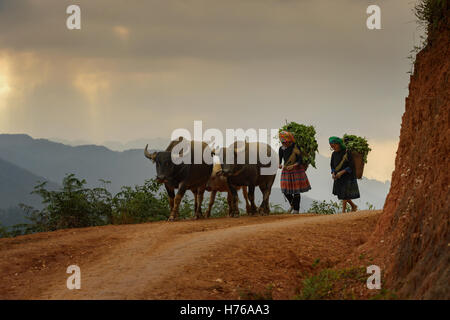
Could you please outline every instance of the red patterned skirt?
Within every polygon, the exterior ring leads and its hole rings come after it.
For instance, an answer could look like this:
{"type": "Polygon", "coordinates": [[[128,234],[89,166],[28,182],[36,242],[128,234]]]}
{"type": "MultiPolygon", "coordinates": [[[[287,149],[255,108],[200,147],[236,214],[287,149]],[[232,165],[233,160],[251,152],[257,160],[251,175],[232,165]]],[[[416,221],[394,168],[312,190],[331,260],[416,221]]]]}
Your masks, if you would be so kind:
{"type": "Polygon", "coordinates": [[[288,194],[296,194],[305,192],[311,189],[311,187],[305,171],[304,166],[300,165],[296,165],[292,170],[283,169],[281,175],[280,183],[282,192],[288,194]]]}

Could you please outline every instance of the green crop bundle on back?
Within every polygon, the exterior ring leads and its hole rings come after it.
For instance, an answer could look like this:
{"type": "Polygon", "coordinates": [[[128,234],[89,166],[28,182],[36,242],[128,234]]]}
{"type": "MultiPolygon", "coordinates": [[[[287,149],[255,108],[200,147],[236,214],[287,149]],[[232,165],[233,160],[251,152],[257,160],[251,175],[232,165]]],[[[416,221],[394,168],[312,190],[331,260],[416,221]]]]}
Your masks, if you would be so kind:
{"type": "Polygon", "coordinates": [[[343,140],[348,150],[357,152],[363,155],[363,159],[364,163],[367,163],[367,156],[368,154],[371,150],[367,141],[366,138],[361,137],[354,135],[352,135],[344,134],[343,140]]]}
{"type": "Polygon", "coordinates": [[[318,145],[317,141],[315,137],[316,132],[314,126],[308,126],[296,123],[297,122],[291,122],[280,128],[279,132],[284,131],[288,131],[292,133],[301,152],[304,166],[308,166],[310,163],[316,169],[315,160],[316,152],[318,152],[318,145]]]}

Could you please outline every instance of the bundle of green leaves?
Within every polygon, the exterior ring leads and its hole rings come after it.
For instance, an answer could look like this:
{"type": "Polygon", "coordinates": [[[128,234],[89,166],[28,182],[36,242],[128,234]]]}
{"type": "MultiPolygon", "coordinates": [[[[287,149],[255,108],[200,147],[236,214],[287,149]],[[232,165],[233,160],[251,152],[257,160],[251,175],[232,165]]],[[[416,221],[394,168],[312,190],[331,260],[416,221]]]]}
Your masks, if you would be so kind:
{"type": "Polygon", "coordinates": [[[315,160],[316,152],[318,152],[318,145],[317,141],[315,137],[316,132],[314,126],[308,126],[296,123],[297,122],[291,122],[279,129],[279,132],[283,131],[287,131],[292,133],[301,152],[302,156],[303,164],[307,166],[307,165],[311,164],[316,169],[315,160]]]}
{"type": "Polygon", "coordinates": [[[371,150],[367,141],[366,138],[353,135],[344,134],[343,140],[348,150],[357,152],[362,154],[364,163],[367,163],[367,156],[368,154],[371,150]]]}

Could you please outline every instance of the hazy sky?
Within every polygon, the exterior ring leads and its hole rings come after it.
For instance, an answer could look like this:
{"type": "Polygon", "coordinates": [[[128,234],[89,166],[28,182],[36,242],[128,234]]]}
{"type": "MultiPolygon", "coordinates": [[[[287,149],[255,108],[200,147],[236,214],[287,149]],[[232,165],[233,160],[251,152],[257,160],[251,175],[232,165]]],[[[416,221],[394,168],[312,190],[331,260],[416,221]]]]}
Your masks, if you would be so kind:
{"type": "Polygon", "coordinates": [[[415,1],[407,0],[235,0],[133,1],[89,0],[82,1],[44,0],[0,0],[0,133],[26,133],[38,138],[80,139],[96,143],[112,140],[123,142],[146,137],[168,137],[175,128],[192,129],[194,120],[203,120],[204,128],[278,128],[286,119],[316,126],[321,154],[329,155],[328,136],[350,133],[366,136],[373,148],[367,168],[368,178],[389,179],[393,166],[408,83],[411,64],[407,57],[421,35],[412,11],[415,1]],[[370,3],[381,6],[382,30],[367,30],[366,25],[366,8],[370,3]],[[66,7],[71,4],[79,4],[81,8],[81,30],[67,30],[66,25],[66,7]]]}

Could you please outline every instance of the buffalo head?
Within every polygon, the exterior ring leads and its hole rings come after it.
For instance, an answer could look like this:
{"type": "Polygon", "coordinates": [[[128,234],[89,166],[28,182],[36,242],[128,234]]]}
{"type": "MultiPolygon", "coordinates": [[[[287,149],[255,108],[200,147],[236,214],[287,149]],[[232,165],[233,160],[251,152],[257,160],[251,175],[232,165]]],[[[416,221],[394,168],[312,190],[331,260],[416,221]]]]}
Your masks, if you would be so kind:
{"type": "Polygon", "coordinates": [[[149,153],[148,150],[148,145],[147,145],[144,152],[146,157],[156,164],[157,182],[165,182],[174,175],[176,165],[172,162],[171,155],[170,151],[157,152],[149,153]]]}
{"type": "Polygon", "coordinates": [[[248,151],[247,144],[239,141],[232,145],[227,148],[223,148],[220,156],[221,160],[221,170],[217,173],[220,177],[222,175],[226,177],[230,176],[234,176],[240,173],[244,168],[248,162],[248,151]],[[233,161],[227,161],[227,155],[226,157],[227,152],[233,152],[233,161]]]}

